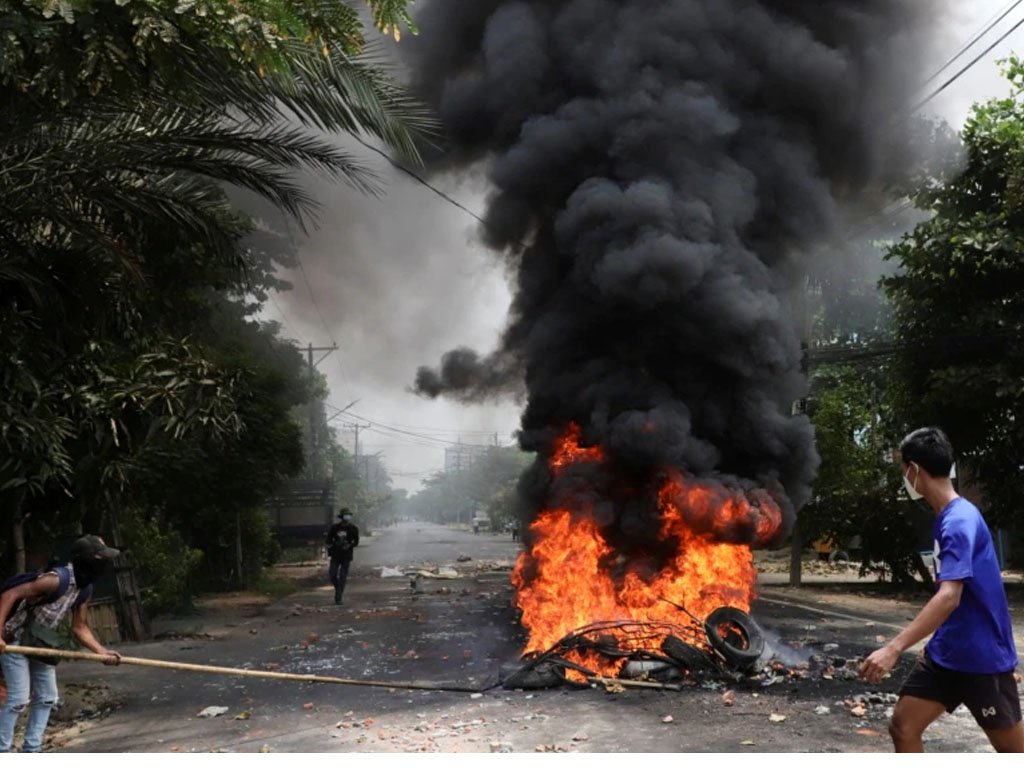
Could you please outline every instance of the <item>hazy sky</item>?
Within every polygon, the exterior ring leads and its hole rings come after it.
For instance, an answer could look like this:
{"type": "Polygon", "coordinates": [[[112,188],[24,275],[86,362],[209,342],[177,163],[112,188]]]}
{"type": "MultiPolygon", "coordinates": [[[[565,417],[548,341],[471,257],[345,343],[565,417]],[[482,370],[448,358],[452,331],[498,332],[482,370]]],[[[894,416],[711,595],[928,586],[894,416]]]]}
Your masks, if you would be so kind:
{"type": "MultiPolygon", "coordinates": [[[[310,285],[298,273],[285,276],[295,287],[267,307],[265,316],[282,321],[287,335],[303,344],[329,345],[331,336],[341,348],[319,365],[331,388],[330,404],[339,409],[358,399],[351,412],[424,438],[375,427],[360,433],[360,453],[382,453],[397,486],[415,491],[423,477],[443,467],[445,441],[479,442],[511,444],[520,409],[510,402],[468,407],[443,400],[429,401],[408,391],[418,365],[435,365],[443,352],[461,344],[488,352],[502,329],[510,295],[500,262],[479,244],[474,219],[390,168],[381,158],[366,152],[366,160],[386,181],[386,193],[378,199],[367,198],[341,185],[317,184],[314,191],[323,207],[319,229],[302,241],[300,254],[310,285]]],[[[995,62],[1016,48],[1024,51],[1024,26],[925,108],[959,128],[972,102],[1007,92],[995,62]]],[[[936,41],[936,56],[921,77],[927,78],[987,22],[1010,5],[1008,0],[975,0],[971,3],[925,0],[950,9],[936,41]]],[[[484,188],[464,179],[438,178],[435,183],[471,209],[482,212],[484,188]]],[[[921,93],[922,97],[942,83],[1019,19],[1022,11],[1018,8],[998,29],[921,93]]],[[[340,426],[347,416],[331,421],[340,426]]]]}

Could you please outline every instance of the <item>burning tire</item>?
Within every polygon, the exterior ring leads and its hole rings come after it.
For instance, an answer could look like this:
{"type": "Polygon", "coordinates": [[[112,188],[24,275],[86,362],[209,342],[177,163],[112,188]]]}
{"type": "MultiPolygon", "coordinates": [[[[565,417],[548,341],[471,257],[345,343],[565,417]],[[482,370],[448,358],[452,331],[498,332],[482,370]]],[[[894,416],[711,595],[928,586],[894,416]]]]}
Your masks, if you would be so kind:
{"type": "Polygon", "coordinates": [[[675,636],[667,636],[663,642],[661,651],[697,678],[712,675],[716,672],[716,668],[706,651],[687,643],[675,636]]]}
{"type": "Polygon", "coordinates": [[[712,612],[705,621],[705,629],[708,641],[715,652],[726,664],[742,671],[747,671],[753,667],[764,651],[764,638],[761,629],[746,612],[732,607],[721,607],[712,612]]]}

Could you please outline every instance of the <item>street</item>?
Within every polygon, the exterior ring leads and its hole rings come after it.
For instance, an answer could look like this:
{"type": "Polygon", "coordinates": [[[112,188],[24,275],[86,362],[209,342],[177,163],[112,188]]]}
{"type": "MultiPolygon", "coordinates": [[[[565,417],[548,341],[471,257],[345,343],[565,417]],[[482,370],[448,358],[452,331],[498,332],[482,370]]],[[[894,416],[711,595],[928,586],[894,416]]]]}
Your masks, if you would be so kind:
{"type": "MultiPolygon", "coordinates": [[[[612,694],[597,690],[508,691],[498,688],[475,694],[296,683],[79,663],[61,664],[58,675],[63,691],[104,687],[105,714],[52,726],[51,751],[205,752],[438,751],[889,751],[886,729],[888,701],[914,659],[906,654],[893,676],[877,692],[858,680],[798,678],[767,686],[755,681],[671,691],[630,691],[612,694]],[[862,717],[852,716],[843,701],[870,692],[878,699],[862,717]],[[206,707],[227,707],[219,717],[197,717],[206,707]],[[736,704],[726,707],[721,695],[733,689],[736,704]]],[[[321,580],[275,603],[221,600],[201,616],[172,621],[162,640],[120,647],[122,654],[187,662],[388,681],[422,681],[483,688],[495,683],[500,664],[517,659],[524,639],[510,603],[509,569],[519,547],[505,535],[463,532],[429,524],[406,523],[365,538],[357,553],[343,607],[334,606],[324,566],[316,568],[321,580]],[[430,564],[456,567],[458,579],[424,579],[424,594],[412,594],[407,577],[381,578],[379,568],[430,564]]],[[[865,655],[912,616],[916,604],[812,588],[796,591],[774,586],[765,588],[754,613],[787,663],[803,660],[833,642],[832,655],[854,658],[865,655]]],[[[988,744],[964,710],[942,718],[926,735],[926,749],[977,752],[988,744]]]]}

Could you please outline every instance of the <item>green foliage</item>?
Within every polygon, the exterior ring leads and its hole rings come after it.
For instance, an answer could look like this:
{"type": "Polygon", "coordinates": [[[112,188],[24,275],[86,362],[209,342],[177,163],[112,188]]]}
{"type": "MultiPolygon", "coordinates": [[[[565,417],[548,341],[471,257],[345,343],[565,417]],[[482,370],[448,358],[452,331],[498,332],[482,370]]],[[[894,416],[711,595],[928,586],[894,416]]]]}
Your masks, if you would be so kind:
{"type": "MultiPolygon", "coordinates": [[[[17,528],[31,539],[77,530],[117,531],[132,544],[153,581],[153,604],[164,605],[192,575],[217,586],[256,583],[276,553],[262,506],[284,478],[302,471],[302,434],[291,413],[296,406],[322,396],[306,378],[299,353],[276,338],[277,327],[251,321],[270,288],[281,288],[273,270],[291,259],[290,246],[233,209],[224,186],[247,191],[306,222],[316,206],[295,180],[299,170],[340,178],[367,192],[377,191],[374,175],[323,133],[364,133],[413,161],[435,123],[384,68],[353,6],[314,0],[0,0],[0,96],[0,326],[0,508],[12,509],[17,528]],[[238,531],[242,531],[242,563],[237,565],[238,531]],[[201,564],[192,556],[195,549],[208,554],[201,564]]],[[[374,21],[380,28],[409,23],[405,1],[370,0],[374,21]]]]}
{"type": "Polygon", "coordinates": [[[811,501],[800,512],[801,531],[806,541],[831,541],[836,548],[848,550],[858,542],[863,570],[880,570],[899,584],[911,581],[918,549],[918,533],[911,506],[901,499],[901,477],[897,467],[886,455],[885,447],[891,445],[890,436],[884,431],[885,405],[879,396],[888,375],[886,370],[848,365],[835,365],[818,368],[812,381],[811,418],[815,428],[817,450],[822,460],[811,501]]]}
{"type": "Polygon", "coordinates": [[[963,130],[965,167],[956,178],[932,180],[919,190],[916,203],[933,215],[892,246],[887,257],[899,263],[900,273],[882,282],[894,308],[894,334],[900,348],[892,397],[899,420],[908,425],[938,424],[948,432],[961,458],[962,478],[984,486],[986,515],[992,523],[1009,524],[1016,518],[1024,484],[1020,461],[1024,448],[1024,314],[1024,63],[1014,57],[1006,63],[1006,75],[1012,87],[1011,96],[976,105],[963,130]]]}
{"type": "Polygon", "coordinates": [[[133,508],[123,512],[120,523],[122,543],[132,554],[135,562],[139,564],[136,575],[143,591],[143,598],[147,609],[155,613],[177,610],[183,605],[189,593],[188,583],[192,572],[203,559],[203,551],[187,546],[178,532],[171,528],[161,526],[157,519],[133,508]]]}

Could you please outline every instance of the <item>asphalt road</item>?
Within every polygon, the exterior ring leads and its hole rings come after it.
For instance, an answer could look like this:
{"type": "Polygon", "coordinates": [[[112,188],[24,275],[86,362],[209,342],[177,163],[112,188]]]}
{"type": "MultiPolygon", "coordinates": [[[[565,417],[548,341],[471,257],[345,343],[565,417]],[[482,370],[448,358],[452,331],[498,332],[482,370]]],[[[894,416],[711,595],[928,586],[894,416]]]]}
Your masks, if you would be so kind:
{"type": "MultiPolygon", "coordinates": [[[[105,686],[104,699],[118,703],[112,711],[65,730],[54,729],[52,748],[64,751],[379,751],[491,751],[492,744],[516,751],[889,751],[884,703],[871,707],[863,717],[852,717],[843,700],[870,690],[860,681],[822,678],[785,680],[769,686],[754,681],[674,692],[640,691],[612,694],[596,690],[507,691],[497,688],[476,694],[292,683],[78,663],[60,665],[58,676],[65,689],[105,686]],[[198,713],[209,705],[229,708],[217,718],[199,718],[198,713]],[[726,708],[721,694],[732,689],[736,704],[726,708]]],[[[460,532],[426,524],[407,524],[367,539],[358,550],[344,607],[334,606],[324,566],[304,590],[271,605],[219,602],[202,617],[175,622],[179,637],[119,648],[126,655],[397,682],[422,680],[485,688],[495,681],[500,664],[517,659],[524,637],[511,604],[508,568],[518,547],[505,536],[460,532]],[[379,566],[456,565],[459,579],[425,581],[426,594],[412,594],[406,578],[380,578],[379,566]]],[[[854,658],[867,654],[911,617],[920,604],[854,594],[837,587],[794,590],[768,587],[754,610],[776,650],[793,662],[830,648],[831,657],[854,658]]],[[[926,748],[938,751],[979,751],[988,746],[968,714],[945,716],[927,735],[926,748]]],[[[873,693],[892,693],[914,660],[908,653],[894,676],[873,693]]]]}
{"type": "Polygon", "coordinates": [[[363,540],[365,545],[357,550],[354,563],[357,568],[386,566],[395,567],[419,563],[455,563],[460,554],[471,556],[475,559],[514,560],[520,550],[520,544],[512,541],[510,535],[486,533],[475,534],[430,523],[400,523],[395,527],[383,530],[379,536],[363,540]]]}

